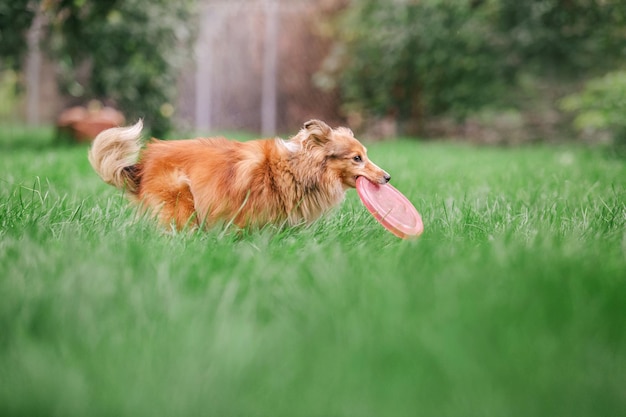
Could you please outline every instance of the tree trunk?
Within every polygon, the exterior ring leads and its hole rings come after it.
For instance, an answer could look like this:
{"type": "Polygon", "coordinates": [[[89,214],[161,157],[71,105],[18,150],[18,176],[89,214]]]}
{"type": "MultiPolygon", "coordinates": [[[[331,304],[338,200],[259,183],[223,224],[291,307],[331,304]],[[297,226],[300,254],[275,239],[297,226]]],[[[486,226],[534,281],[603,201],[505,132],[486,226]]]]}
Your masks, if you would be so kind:
{"type": "Polygon", "coordinates": [[[277,0],[265,0],[265,7],[266,19],[264,45],[264,57],[262,81],[262,101],[261,118],[262,134],[268,136],[276,134],[277,118],[277,45],[278,26],[277,11],[278,7],[277,0]]]}
{"type": "Polygon", "coordinates": [[[26,60],[26,84],[27,106],[26,110],[27,122],[30,125],[38,125],[40,122],[40,92],[42,57],[40,46],[41,34],[44,22],[44,17],[40,6],[35,5],[36,11],[30,28],[27,33],[27,38],[28,52],[26,60]]]}

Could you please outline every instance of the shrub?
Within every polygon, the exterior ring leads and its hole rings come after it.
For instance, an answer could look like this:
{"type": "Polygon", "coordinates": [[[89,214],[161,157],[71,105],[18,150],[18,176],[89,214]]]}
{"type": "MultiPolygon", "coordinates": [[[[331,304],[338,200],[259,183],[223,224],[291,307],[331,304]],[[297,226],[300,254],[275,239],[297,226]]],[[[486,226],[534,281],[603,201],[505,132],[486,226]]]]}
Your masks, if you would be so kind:
{"type": "Polygon", "coordinates": [[[608,73],[601,77],[589,80],[581,91],[570,95],[561,100],[560,105],[561,109],[575,113],[574,126],[577,130],[593,137],[597,137],[599,133],[609,132],[615,143],[626,144],[626,71],[622,70],[608,73]]]}

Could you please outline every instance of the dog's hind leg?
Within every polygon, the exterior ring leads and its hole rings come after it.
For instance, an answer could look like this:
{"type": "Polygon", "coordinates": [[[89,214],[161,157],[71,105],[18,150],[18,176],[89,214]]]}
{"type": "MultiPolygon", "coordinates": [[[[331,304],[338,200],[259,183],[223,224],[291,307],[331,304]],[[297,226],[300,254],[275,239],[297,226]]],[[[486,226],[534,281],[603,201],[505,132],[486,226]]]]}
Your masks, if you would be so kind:
{"type": "Polygon", "coordinates": [[[193,197],[188,187],[180,190],[177,196],[172,210],[171,221],[173,221],[177,229],[181,230],[185,228],[195,228],[198,224],[198,220],[195,211],[193,197]]]}
{"type": "Polygon", "coordinates": [[[173,224],[177,230],[181,230],[187,227],[192,228],[197,226],[198,222],[195,213],[194,199],[189,187],[190,182],[187,176],[181,172],[176,170],[160,178],[160,187],[144,193],[143,200],[155,209],[159,220],[162,225],[167,226],[173,224]]]}

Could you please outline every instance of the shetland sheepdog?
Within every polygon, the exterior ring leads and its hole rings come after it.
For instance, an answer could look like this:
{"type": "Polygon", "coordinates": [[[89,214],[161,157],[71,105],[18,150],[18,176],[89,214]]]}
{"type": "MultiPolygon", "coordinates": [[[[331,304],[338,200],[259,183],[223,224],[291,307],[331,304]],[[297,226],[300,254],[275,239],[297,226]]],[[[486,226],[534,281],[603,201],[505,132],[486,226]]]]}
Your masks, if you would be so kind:
{"type": "Polygon", "coordinates": [[[219,138],[203,138],[168,141],[152,139],[143,148],[141,138],[143,126],[141,120],[133,126],[112,128],[100,133],[93,142],[88,155],[92,167],[105,182],[123,190],[131,200],[138,203],[163,225],[180,229],[187,227],[210,226],[220,222],[236,224],[239,228],[262,227],[267,224],[292,225],[311,223],[343,200],[347,190],[356,187],[356,177],[363,176],[373,183],[384,184],[390,180],[390,175],[369,160],[366,149],[355,137],[350,129],[343,127],[333,129],[321,120],[309,120],[300,131],[289,140],[274,138],[240,142],[219,138]]]}

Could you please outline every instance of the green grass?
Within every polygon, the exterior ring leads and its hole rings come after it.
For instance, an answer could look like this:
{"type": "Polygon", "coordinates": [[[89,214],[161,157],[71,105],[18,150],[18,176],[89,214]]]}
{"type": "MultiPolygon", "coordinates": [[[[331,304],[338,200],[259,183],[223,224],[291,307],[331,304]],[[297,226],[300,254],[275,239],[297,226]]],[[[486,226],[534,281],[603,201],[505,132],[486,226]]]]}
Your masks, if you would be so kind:
{"type": "Polygon", "coordinates": [[[601,151],[574,147],[478,148],[455,144],[400,141],[368,145],[371,158],[392,174],[392,182],[414,203],[423,216],[426,231],[418,241],[401,241],[380,227],[360,203],[353,190],[339,210],[310,227],[234,234],[219,229],[203,233],[165,233],[130,209],[117,191],[101,182],[87,163],[85,147],[50,146],[51,131],[10,128],[0,133],[0,416],[360,416],[626,416],[626,163],[601,151]]]}

